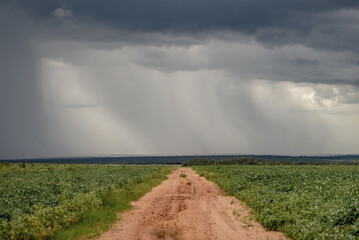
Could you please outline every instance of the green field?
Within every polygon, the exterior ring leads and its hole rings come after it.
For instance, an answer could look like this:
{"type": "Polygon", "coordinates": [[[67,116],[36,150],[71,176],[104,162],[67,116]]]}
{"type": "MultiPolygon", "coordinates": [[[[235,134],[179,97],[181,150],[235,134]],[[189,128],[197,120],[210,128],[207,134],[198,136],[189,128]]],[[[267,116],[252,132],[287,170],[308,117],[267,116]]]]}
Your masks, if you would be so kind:
{"type": "Polygon", "coordinates": [[[128,202],[139,197],[156,185],[160,183],[171,170],[171,167],[152,165],[141,166],[129,165],[79,165],[13,164],[1,164],[0,169],[0,239],[46,239],[50,238],[61,239],[72,238],[82,234],[97,233],[109,227],[116,219],[116,212],[129,208],[128,202]],[[76,224],[80,225],[80,230],[71,227],[76,224]],[[101,225],[106,225],[102,230],[101,225]]]}
{"type": "Polygon", "coordinates": [[[279,230],[292,239],[359,239],[359,166],[326,165],[328,166],[200,166],[192,167],[201,175],[215,182],[230,195],[234,195],[251,207],[255,213],[256,218],[266,229],[279,230]]]}

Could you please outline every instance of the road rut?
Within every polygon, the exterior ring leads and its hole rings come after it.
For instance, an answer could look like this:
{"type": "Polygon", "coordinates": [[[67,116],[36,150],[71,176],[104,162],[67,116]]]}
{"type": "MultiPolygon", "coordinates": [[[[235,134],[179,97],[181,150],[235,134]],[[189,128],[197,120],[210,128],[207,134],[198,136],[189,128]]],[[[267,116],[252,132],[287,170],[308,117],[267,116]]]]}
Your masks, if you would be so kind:
{"type": "Polygon", "coordinates": [[[150,240],[154,239],[193,240],[211,239],[222,240],[240,239],[247,240],[251,239],[266,240],[270,239],[277,240],[289,239],[279,232],[267,231],[258,223],[254,221],[249,208],[247,207],[234,197],[224,196],[223,192],[216,184],[201,177],[190,168],[179,168],[170,174],[167,179],[144,196],[140,200],[131,203],[134,207],[132,210],[121,215],[121,219],[107,232],[103,233],[97,240],[150,240]],[[187,177],[180,177],[181,173],[187,177]]]}

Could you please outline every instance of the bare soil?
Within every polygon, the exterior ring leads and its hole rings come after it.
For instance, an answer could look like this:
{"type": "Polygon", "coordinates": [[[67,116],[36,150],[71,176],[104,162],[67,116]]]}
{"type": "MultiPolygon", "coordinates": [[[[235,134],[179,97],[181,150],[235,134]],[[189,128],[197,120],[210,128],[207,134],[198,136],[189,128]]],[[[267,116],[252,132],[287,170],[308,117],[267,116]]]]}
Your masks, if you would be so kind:
{"type": "Polygon", "coordinates": [[[233,197],[225,196],[223,192],[216,184],[201,177],[190,168],[180,168],[168,175],[168,179],[164,181],[158,186],[153,189],[139,200],[131,203],[135,207],[130,211],[125,213],[118,217],[122,218],[109,231],[102,234],[98,239],[101,240],[115,240],[119,239],[124,240],[171,239],[184,240],[221,239],[225,240],[236,239],[261,239],[266,240],[270,239],[277,240],[288,239],[281,232],[266,231],[259,223],[255,222],[249,208],[233,197]]]}

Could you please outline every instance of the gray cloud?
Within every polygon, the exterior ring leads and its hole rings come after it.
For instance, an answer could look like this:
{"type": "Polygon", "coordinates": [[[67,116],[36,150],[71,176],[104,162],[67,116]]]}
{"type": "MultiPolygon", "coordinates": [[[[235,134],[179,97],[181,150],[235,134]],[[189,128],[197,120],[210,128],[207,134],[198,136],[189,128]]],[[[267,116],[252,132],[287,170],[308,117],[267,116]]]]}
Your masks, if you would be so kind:
{"type": "Polygon", "coordinates": [[[32,50],[28,38],[32,27],[30,22],[20,13],[14,15],[7,13],[5,8],[0,11],[0,50],[1,54],[0,61],[0,141],[0,152],[2,157],[19,157],[19,152],[24,156],[35,156],[45,154],[53,150],[46,133],[47,122],[45,118],[41,88],[38,81],[38,64],[36,54],[32,50]]]}
{"type": "Polygon", "coordinates": [[[38,38],[44,41],[78,41],[77,47],[84,47],[82,43],[87,42],[87,48],[113,49],[136,44],[140,47],[150,45],[154,47],[136,51],[137,64],[166,72],[177,71],[194,71],[204,69],[225,69],[232,73],[239,72],[242,77],[249,79],[264,78],[276,81],[284,81],[352,85],[358,85],[357,76],[358,70],[356,62],[359,57],[359,4],[355,1],[300,1],[235,1],[231,0],[219,1],[214,0],[206,1],[199,0],[193,1],[104,1],[100,3],[95,1],[87,1],[85,5],[82,1],[44,1],[38,0],[36,4],[20,1],[11,2],[10,9],[19,8],[42,27],[32,38],[38,38]],[[251,52],[247,52],[247,59],[244,59],[242,50],[222,48],[222,52],[209,49],[198,53],[199,57],[189,56],[188,51],[180,52],[181,50],[209,44],[214,39],[229,43],[249,45],[251,52]],[[71,19],[54,19],[55,11],[71,15],[71,19]],[[297,48],[292,57],[283,56],[283,51],[293,52],[290,47],[297,48]],[[313,56],[299,56],[310,50],[313,56]],[[165,52],[164,48],[174,48],[165,52]],[[253,52],[259,52],[258,58],[253,52]]]}
{"type": "Polygon", "coordinates": [[[61,7],[54,10],[53,13],[54,16],[61,18],[71,17],[72,16],[72,12],[70,10],[66,9],[66,6],[65,5],[61,6],[61,7]]]}
{"type": "Polygon", "coordinates": [[[112,1],[108,0],[99,2],[91,0],[87,2],[62,0],[54,1],[37,0],[31,2],[18,0],[16,1],[7,1],[10,6],[21,9],[31,16],[35,21],[50,21],[56,11],[62,14],[73,15],[76,24],[85,25],[101,24],[107,26],[116,31],[139,32],[165,32],[186,35],[201,32],[226,31],[243,33],[255,36],[258,41],[269,44],[288,44],[295,43],[306,44],[320,48],[336,48],[343,49],[353,48],[353,44],[357,47],[356,34],[349,34],[357,30],[358,18],[358,2],[354,0],[337,1],[333,0],[307,1],[296,1],[274,0],[270,1],[230,0],[197,0],[193,1],[187,0],[166,1],[158,0],[152,1],[134,0],[112,1]],[[337,41],[328,42],[327,37],[336,38],[337,41]]]}
{"type": "Polygon", "coordinates": [[[72,155],[110,154],[147,154],[233,153],[237,152],[277,154],[342,153],[355,151],[359,118],[358,14],[358,1],[250,1],[218,0],[145,1],[141,0],[107,1],[20,1],[2,1],[0,15],[0,113],[0,158],[72,155]]]}
{"type": "Polygon", "coordinates": [[[230,29],[248,32],[254,32],[259,29],[264,28],[295,28],[304,32],[309,31],[314,24],[309,22],[308,16],[313,16],[325,12],[330,12],[345,9],[358,7],[358,3],[353,0],[334,1],[323,0],[314,2],[308,0],[302,1],[293,1],[289,2],[284,0],[260,1],[254,1],[244,0],[240,1],[230,0],[216,1],[218,0],[200,0],[192,1],[188,0],[174,1],[164,1],[158,0],[152,1],[134,0],[112,1],[108,0],[100,2],[92,0],[84,2],[82,1],[68,1],[64,0],[56,1],[52,1],[38,0],[32,3],[17,0],[19,1],[10,1],[11,4],[21,7],[37,18],[49,18],[52,12],[60,6],[67,6],[70,11],[74,12],[78,19],[89,21],[100,21],[115,27],[143,31],[149,30],[151,31],[172,29],[177,30],[189,31],[193,30],[197,31],[215,29],[230,29]]]}
{"type": "MultiPolygon", "coordinates": [[[[327,152],[338,148],[337,142],[332,140],[333,131],[331,122],[325,123],[337,115],[345,115],[349,111],[340,107],[357,98],[353,94],[357,89],[350,86],[339,88],[334,84],[321,87],[309,83],[303,84],[262,80],[250,81],[241,78],[234,72],[228,75],[229,69],[224,70],[220,68],[207,69],[200,68],[195,71],[179,63],[192,58],[192,54],[204,57],[203,66],[208,65],[207,59],[208,49],[215,49],[212,45],[190,48],[161,48],[130,46],[115,51],[86,49],[78,52],[79,57],[75,59],[73,50],[62,49],[63,62],[76,66],[81,63],[79,83],[89,96],[95,96],[100,100],[104,109],[111,112],[112,116],[124,128],[133,133],[134,142],[142,142],[137,151],[156,153],[204,153],[227,152],[286,153],[310,153],[327,152]],[[169,63],[169,57],[177,56],[176,62],[164,67],[166,70],[178,67],[178,71],[163,71],[159,62],[152,64],[149,59],[144,59],[146,54],[148,58],[162,58],[162,64],[169,63]],[[332,107],[337,105],[342,109],[338,111],[332,107]],[[329,112],[333,117],[326,117],[329,112]]],[[[124,152],[132,147],[123,145],[116,147],[124,152]]],[[[86,131],[82,135],[91,135],[91,131],[86,131]]],[[[224,53],[222,49],[217,49],[217,53],[224,53]]],[[[248,55],[252,49],[247,46],[248,55]]],[[[244,69],[252,64],[248,62],[244,69]]],[[[351,108],[353,114],[357,108],[351,108]]],[[[233,45],[227,47],[233,50],[233,45]]],[[[98,123],[100,127],[104,123],[98,123]]],[[[269,61],[264,59],[264,63],[269,61]]]]}
{"type": "Polygon", "coordinates": [[[156,46],[146,47],[133,47],[132,61],[137,64],[147,68],[155,69],[162,72],[185,71],[212,70],[218,70],[225,71],[232,75],[239,77],[243,80],[264,79],[275,81],[286,81],[300,83],[312,83],[336,85],[348,85],[357,86],[359,82],[357,76],[359,70],[358,66],[352,63],[352,60],[355,55],[347,52],[327,51],[318,50],[298,45],[288,46],[273,48],[266,48],[254,41],[246,41],[230,42],[223,40],[214,40],[200,45],[163,47],[156,46]]]}

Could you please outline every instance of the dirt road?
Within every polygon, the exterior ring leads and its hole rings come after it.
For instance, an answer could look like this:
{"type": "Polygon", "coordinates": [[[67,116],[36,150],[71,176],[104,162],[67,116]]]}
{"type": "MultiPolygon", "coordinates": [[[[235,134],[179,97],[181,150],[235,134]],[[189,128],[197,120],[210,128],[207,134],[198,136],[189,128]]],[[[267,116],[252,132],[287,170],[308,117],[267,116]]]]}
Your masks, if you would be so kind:
{"type": "Polygon", "coordinates": [[[187,240],[221,239],[226,240],[237,239],[286,239],[285,236],[278,232],[271,232],[265,231],[261,225],[253,221],[248,209],[233,197],[224,196],[222,191],[218,186],[195,173],[191,168],[180,168],[168,176],[168,179],[148,193],[138,201],[131,203],[135,208],[121,216],[122,220],[118,221],[111,230],[101,235],[98,239],[103,240],[113,240],[118,239],[125,240],[170,239],[187,240]]]}

